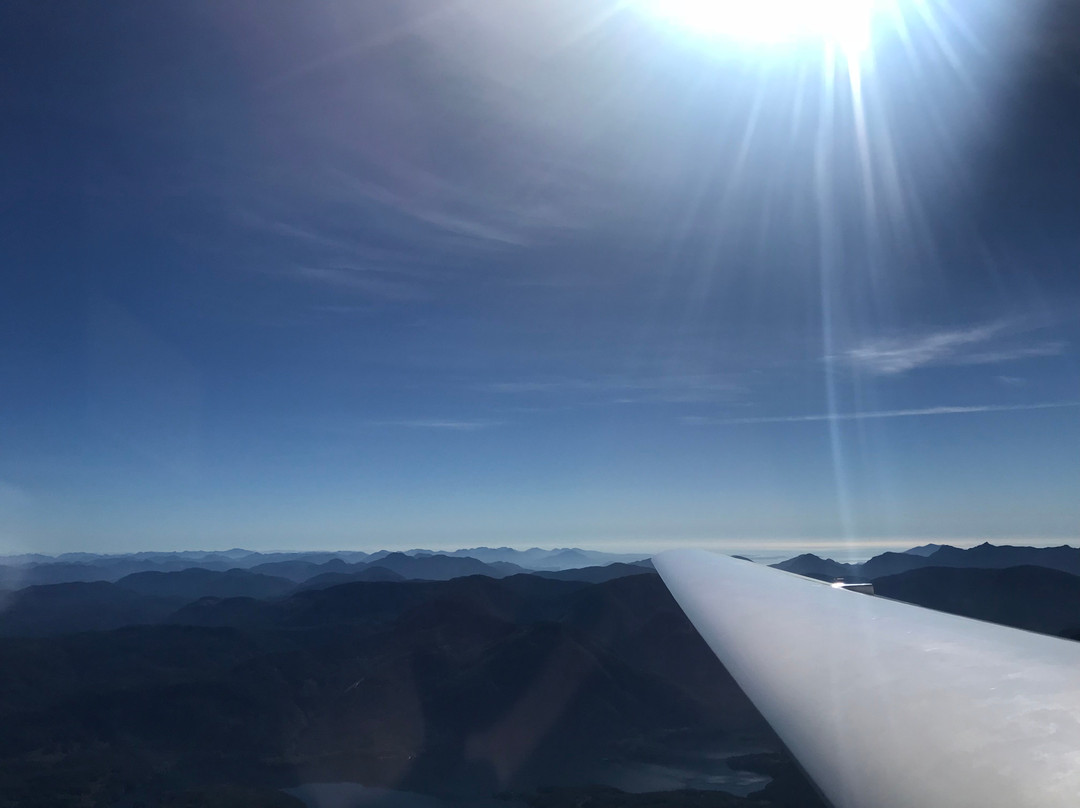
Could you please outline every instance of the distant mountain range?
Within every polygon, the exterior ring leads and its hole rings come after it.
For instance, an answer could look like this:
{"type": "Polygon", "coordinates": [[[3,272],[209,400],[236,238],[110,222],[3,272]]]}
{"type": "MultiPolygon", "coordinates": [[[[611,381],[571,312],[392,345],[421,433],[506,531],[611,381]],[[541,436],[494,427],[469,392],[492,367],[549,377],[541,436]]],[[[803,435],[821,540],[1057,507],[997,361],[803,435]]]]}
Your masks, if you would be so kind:
{"type": "MultiPolygon", "coordinates": [[[[675,604],[649,561],[616,559],[588,551],[477,549],[444,553],[150,553],[116,556],[22,557],[2,569],[8,584],[0,603],[0,806],[297,804],[275,789],[304,783],[346,781],[433,794],[479,797],[512,791],[537,808],[620,805],[806,808],[820,804],[775,737],[675,604]],[[765,790],[746,798],[692,791],[641,798],[596,785],[613,766],[668,767],[675,772],[709,771],[714,749],[772,752],[738,759],[774,779],[765,790]]],[[[878,594],[926,607],[1065,637],[1080,637],[1080,550],[983,545],[968,550],[933,544],[851,565],[804,554],[775,567],[829,580],[872,580],[878,594]]]]}
{"type": "Polygon", "coordinates": [[[979,569],[1002,569],[1019,566],[1035,566],[1080,575],[1080,549],[1068,546],[1048,547],[1027,547],[984,543],[975,547],[963,549],[947,545],[925,545],[903,553],[889,552],[878,555],[861,564],[842,563],[807,553],[771,566],[801,575],[829,580],[865,581],[927,567],[937,567],[979,569]]]}
{"type": "Polygon", "coordinates": [[[364,568],[378,566],[409,579],[443,580],[462,575],[483,574],[497,577],[529,571],[559,571],[574,568],[644,561],[648,556],[609,553],[571,548],[517,550],[510,548],[491,548],[479,547],[445,552],[414,550],[403,552],[380,551],[372,553],[356,551],[326,552],[263,553],[238,549],[215,551],[145,552],[115,555],[99,555],[87,553],[68,553],[53,557],[37,554],[0,557],[0,589],[12,590],[34,585],[55,584],[82,581],[117,581],[131,574],[146,572],[178,572],[193,568],[215,571],[244,570],[286,578],[297,583],[328,573],[358,573],[364,568]]]}
{"type": "MultiPolygon", "coordinates": [[[[302,569],[313,576],[299,581],[249,570],[236,569],[224,571],[190,568],[182,571],[133,573],[115,581],[80,581],[30,586],[0,594],[0,636],[45,636],[84,631],[109,630],[126,626],[188,621],[202,625],[225,625],[245,620],[236,616],[254,611],[261,615],[276,615],[272,607],[260,604],[294,594],[303,597],[289,600],[280,619],[286,623],[295,618],[300,604],[310,602],[312,592],[339,588],[346,584],[411,582],[417,586],[404,588],[386,587],[378,592],[395,593],[384,597],[411,597],[422,590],[423,582],[462,580],[468,578],[507,579],[506,562],[488,564],[464,557],[429,556],[415,557],[401,555],[399,559],[389,555],[369,565],[334,562],[302,569]]],[[[655,573],[651,565],[619,564],[554,572],[514,573],[515,587],[539,586],[533,580],[583,584],[600,583],[628,576],[655,573]]],[[[278,569],[280,564],[293,565],[306,562],[276,562],[263,566],[278,569]]]]}
{"type": "Polygon", "coordinates": [[[772,566],[786,571],[825,580],[868,581],[874,584],[875,594],[946,612],[1072,639],[1080,639],[1080,549],[1064,546],[1039,548],[985,543],[965,550],[947,545],[930,544],[901,553],[883,553],[861,564],[844,564],[810,554],[801,555],[772,566]]]}
{"type": "MultiPolygon", "coordinates": [[[[212,789],[343,781],[442,795],[484,796],[545,786],[594,784],[613,763],[650,767],[659,756],[675,767],[710,766],[702,750],[721,748],[777,749],[774,736],[674,603],[657,574],[628,566],[639,573],[597,583],[527,574],[458,577],[447,581],[360,581],[272,596],[288,579],[249,572],[139,573],[114,582],[73,582],[24,589],[7,595],[7,632],[39,635],[0,638],[0,806],[208,805],[186,796],[212,789]],[[177,598],[220,589],[228,583],[268,597],[202,597],[174,609],[177,598]],[[58,633],[57,614],[84,621],[78,633],[58,633]]],[[[719,796],[708,805],[766,805],[761,800],[719,796]]],[[[772,806],[814,804],[770,801],[772,806]]]]}

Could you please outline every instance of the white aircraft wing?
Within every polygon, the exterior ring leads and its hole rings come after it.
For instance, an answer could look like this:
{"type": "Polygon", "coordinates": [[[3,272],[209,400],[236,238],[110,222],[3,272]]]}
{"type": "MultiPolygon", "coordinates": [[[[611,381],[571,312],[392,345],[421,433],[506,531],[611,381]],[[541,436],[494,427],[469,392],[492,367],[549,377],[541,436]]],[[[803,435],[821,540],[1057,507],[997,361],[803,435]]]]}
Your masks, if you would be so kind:
{"type": "Polygon", "coordinates": [[[658,554],[653,563],[685,613],[834,808],[1077,808],[1080,804],[1080,643],[950,615],[878,597],[853,592],[749,562],[702,551],[680,550],[658,554]]]}

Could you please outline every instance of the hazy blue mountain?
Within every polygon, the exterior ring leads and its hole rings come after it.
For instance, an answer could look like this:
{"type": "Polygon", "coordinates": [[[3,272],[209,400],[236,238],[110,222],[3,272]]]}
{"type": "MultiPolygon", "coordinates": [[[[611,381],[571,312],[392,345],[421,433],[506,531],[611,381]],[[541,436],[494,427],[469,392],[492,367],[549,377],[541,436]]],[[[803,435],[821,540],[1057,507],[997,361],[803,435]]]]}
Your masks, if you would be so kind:
{"type": "Polygon", "coordinates": [[[851,565],[822,558],[816,555],[807,553],[770,566],[775,568],[800,575],[828,580],[850,576],[855,574],[851,565]]]}
{"type": "Polygon", "coordinates": [[[341,584],[354,582],[375,581],[387,582],[407,580],[404,576],[390,569],[376,565],[365,565],[360,568],[342,572],[330,572],[316,575],[299,584],[297,590],[326,588],[341,584]]]}
{"type": "Polygon", "coordinates": [[[908,549],[904,552],[914,555],[929,556],[946,545],[932,543],[927,544],[908,549]]]}
{"type": "Polygon", "coordinates": [[[203,597],[236,597],[240,596],[264,598],[281,596],[295,588],[295,583],[285,578],[259,574],[240,569],[217,571],[198,568],[192,568],[175,572],[149,571],[128,575],[116,582],[118,587],[145,595],[178,598],[188,601],[196,600],[203,597]]]}
{"type": "Polygon", "coordinates": [[[876,576],[892,574],[927,565],[930,559],[921,556],[890,552],[873,557],[863,564],[845,563],[819,557],[813,554],[806,554],[772,565],[776,568],[802,575],[829,581],[841,578],[850,581],[864,581],[876,576]]]}
{"type": "MultiPolygon", "coordinates": [[[[393,620],[421,604],[442,600],[471,604],[476,608],[505,620],[514,621],[520,617],[525,602],[540,602],[546,600],[543,589],[526,590],[519,586],[503,584],[493,577],[484,575],[444,580],[388,582],[384,581],[358,581],[320,589],[302,589],[284,600],[262,601],[251,599],[205,599],[185,606],[167,619],[172,623],[243,627],[255,626],[299,628],[332,625],[371,625],[393,620]],[[239,622],[230,622],[232,614],[239,616],[239,622]]],[[[555,587],[563,582],[545,582],[555,587]]],[[[551,592],[560,594],[564,591],[552,588],[551,592]]]]}
{"type": "Polygon", "coordinates": [[[180,572],[145,572],[129,575],[116,582],[97,581],[36,585],[5,593],[0,599],[0,634],[11,636],[30,636],[108,629],[160,622],[185,604],[205,598],[222,599],[243,597],[262,598],[279,597],[295,589],[295,584],[287,579],[256,574],[241,570],[219,571],[191,568],[180,572]]]}
{"type": "Polygon", "coordinates": [[[440,554],[426,555],[410,555],[403,553],[391,553],[370,563],[369,567],[379,567],[390,570],[408,579],[431,580],[447,580],[453,578],[472,575],[485,575],[498,578],[527,571],[521,567],[507,562],[485,563],[474,558],[466,556],[453,556],[440,554]]]}
{"type": "Polygon", "coordinates": [[[592,566],[595,562],[585,551],[574,548],[558,550],[535,564],[533,568],[556,570],[592,566]]]}
{"type": "MultiPolygon", "coordinates": [[[[561,548],[551,549],[531,548],[523,551],[505,547],[498,548],[477,547],[442,553],[447,555],[472,557],[488,563],[502,561],[512,563],[528,569],[539,570],[555,570],[591,566],[602,566],[614,563],[631,563],[646,559],[649,554],[612,553],[574,548],[561,548]]],[[[430,553],[430,551],[410,551],[410,553],[421,552],[430,553]]]]}
{"type": "Polygon", "coordinates": [[[599,583],[627,576],[655,573],[655,569],[650,565],[621,563],[555,571],[537,571],[532,574],[537,576],[552,579],[570,581],[580,581],[592,583],[599,583]]]}
{"type": "Polygon", "coordinates": [[[251,552],[231,565],[249,568],[259,565],[278,562],[302,561],[314,564],[322,564],[335,560],[350,564],[367,562],[380,554],[372,554],[361,551],[300,551],[298,552],[251,552]]]}
{"type": "Polygon", "coordinates": [[[534,563],[542,560],[552,554],[553,551],[539,548],[532,548],[525,550],[519,550],[507,547],[494,548],[482,547],[457,549],[444,554],[459,556],[468,556],[487,563],[502,561],[517,564],[523,567],[532,568],[534,563]]]}
{"type": "Polygon", "coordinates": [[[109,571],[86,563],[49,562],[48,563],[21,565],[0,568],[0,588],[15,589],[31,586],[73,582],[100,581],[115,580],[123,575],[110,576],[109,571]]]}
{"type": "Polygon", "coordinates": [[[857,574],[865,578],[872,579],[880,576],[896,574],[924,566],[936,564],[937,553],[924,557],[905,553],[891,552],[886,552],[872,558],[860,565],[852,565],[857,567],[857,574]]]}
{"type": "Polygon", "coordinates": [[[173,597],[149,596],[120,587],[113,583],[98,581],[32,586],[0,597],[0,636],[43,636],[88,631],[97,631],[158,622],[173,612],[183,603],[183,599],[173,597]]]}
{"type": "Polygon", "coordinates": [[[364,566],[390,559],[382,565],[408,578],[442,579],[455,575],[488,574],[502,576],[533,569],[551,570],[639,562],[643,556],[635,554],[617,554],[569,548],[516,550],[511,548],[479,548],[450,551],[411,550],[407,552],[315,551],[262,553],[236,548],[224,551],[153,551],[125,554],[68,553],[56,557],[28,554],[0,558],[0,589],[12,590],[28,586],[79,581],[117,581],[126,576],[143,572],[178,572],[192,568],[222,571],[245,569],[258,573],[283,577],[298,583],[322,574],[356,572],[364,566]],[[461,559],[457,562],[430,561],[445,558],[461,559]],[[471,562],[489,565],[483,568],[471,562]]]}
{"type": "Polygon", "coordinates": [[[0,555],[0,566],[8,566],[13,567],[41,563],[49,563],[55,561],[55,557],[36,553],[23,553],[25,554],[4,555],[0,555]]]}
{"type": "Polygon", "coordinates": [[[303,559],[282,560],[262,563],[247,568],[249,572],[282,577],[295,582],[302,582],[316,576],[331,573],[343,573],[367,567],[363,561],[358,564],[350,564],[338,557],[318,563],[303,559]]]}
{"type": "Polygon", "coordinates": [[[69,563],[94,563],[98,561],[114,558],[117,556],[105,554],[107,555],[83,552],[67,552],[59,555],[54,558],[50,558],[49,561],[55,561],[69,563]]]}
{"type": "Polygon", "coordinates": [[[995,569],[1025,565],[1031,565],[1045,567],[1075,574],[1080,574],[1080,549],[1064,545],[1056,547],[1033,547],[983,544],[967,549],[961,549],[949,546],[944,546],[928,557],[928,561],[937,566],[995,569]]]}
{"type": "Polygon", "coordinates": [[[114,582],[128,575],[146,571],[177,572],[194,567],[224,571],[237,566],[225,558],[196,562],[171,554],[163,557],[137,559],[130,557],[120,557],[104,556],[89,562],[60,561],[0,568],[0,586],[10,589],[29,586],[82,581],[105,581],[114,582]]]}
{"type": "Polygon", "coordinates": [[[352,552],[338,553],[322,552],[278,553],[264,554],[238,550],[220,552],[185,551],[181,552],[150,552],[119,555],[65,554],[56,558],[21,556],[14,562],[0,568],[0,588],[12,589],[35,585],[82,581],[117,581],[125,576],[145,572],[179,572],[193,568],[220,571],[245,568],[298,581],[325,572],[346,569],[349,564],[365,563],[370,557],[368,553],[352,552]]]}

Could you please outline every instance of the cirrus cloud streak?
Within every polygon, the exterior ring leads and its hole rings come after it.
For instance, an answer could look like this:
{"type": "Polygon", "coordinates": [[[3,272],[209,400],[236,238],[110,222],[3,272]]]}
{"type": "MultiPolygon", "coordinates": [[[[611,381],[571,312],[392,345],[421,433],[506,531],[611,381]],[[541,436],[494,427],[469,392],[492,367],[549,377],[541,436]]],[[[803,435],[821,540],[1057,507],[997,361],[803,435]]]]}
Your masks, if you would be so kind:
{"type": "Polygon", "coordinates": [[[719,425],[718,426],[782,423],[799,423],[918,417],[1028,411],[1073,408],[1080,407],[1080,401],[1063,401],[1029,404],[1007,405],[942,406],[922,408],[806,414],[779,416],[716,418],[697,416],[687,416],[682,419],[685,424],[698,426],[719,425]]]}

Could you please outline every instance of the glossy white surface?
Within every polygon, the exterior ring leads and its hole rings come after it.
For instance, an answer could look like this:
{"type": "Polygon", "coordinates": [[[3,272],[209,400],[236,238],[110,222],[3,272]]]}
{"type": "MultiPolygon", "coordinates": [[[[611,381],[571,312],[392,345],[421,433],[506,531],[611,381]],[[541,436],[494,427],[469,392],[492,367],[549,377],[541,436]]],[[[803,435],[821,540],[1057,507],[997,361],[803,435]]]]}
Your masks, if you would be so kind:
{"type": "Polygon", "coordinates": [[[669,589],[710,646],[836,808],[1075,808],[1080,805],[1080,643],[1034,634],[844,590],[748,562],[702,551],[688,550],[662,553],[653,560],[669,589]]]}

